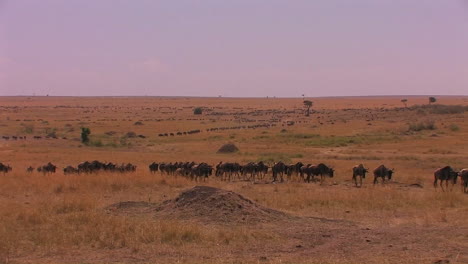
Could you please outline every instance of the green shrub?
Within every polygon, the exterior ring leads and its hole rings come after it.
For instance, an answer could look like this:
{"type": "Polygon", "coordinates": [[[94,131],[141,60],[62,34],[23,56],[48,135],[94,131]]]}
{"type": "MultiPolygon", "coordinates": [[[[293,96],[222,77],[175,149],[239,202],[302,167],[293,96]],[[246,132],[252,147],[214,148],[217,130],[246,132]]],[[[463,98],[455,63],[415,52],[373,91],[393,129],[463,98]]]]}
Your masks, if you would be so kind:
{"type": "Polygon", "coordinates": [[[82,143],[87,144],[89,141],[89,135],[91,132],[89,128],[83,127],[80,129],[82,130],[81,135],[81,139],[82,143]]]}
{"type": "Polygon", "coordinates": [[[436,128],[435,123],[433,120],[429,120],[427,121],[418,122],[414,123],[410,123],[408,129],[409,131],[413,131],[417,132],[425,130],[435,130],[436,128]]]}
{"type": "Polygon", "coordinates": [[[414,110],[418,112],[427,112],[433,114],[454,114],[463,113],[467,111],[468,111],[468,106],[458,105],[449,105],[435,104],[432,104],[428,105],[416,105],[409,108],[409,109],[414,110]]]}
{"type": "Polygon", "coordinates": [[[193,111],[194,114],[197,115],[201,115],[203,113],[203,109],[200,107],[196,107],[193,111]]]}
{"type": "Polygon", "coordinates": [[[34,126],[32,125],[24,125],[23,132],[27,134],[32,134],[34,131],[34,126]]]}
{"type": "Polygon", "coordinates": [[[101,140],[93,140],[89,141],[87,145],[89,146],[98,147],[103,147],[104,145],[101,140]]]}
{"type": "Polygon", "coordinates": [[[459,126],[455,124],[451,124],[449,127],[450,130],[454,132],[455,132],[460,130],[459,126]]]}

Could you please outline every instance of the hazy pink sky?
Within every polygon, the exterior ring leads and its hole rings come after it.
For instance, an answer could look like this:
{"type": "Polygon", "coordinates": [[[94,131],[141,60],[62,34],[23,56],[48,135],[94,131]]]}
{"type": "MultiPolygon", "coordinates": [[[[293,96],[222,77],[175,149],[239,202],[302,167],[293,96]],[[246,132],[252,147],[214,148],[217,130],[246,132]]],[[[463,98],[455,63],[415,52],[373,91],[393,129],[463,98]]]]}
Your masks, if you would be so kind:
{"type": "Polygon", "coordinates": [[[464,0],[272,0],[234,0],[230,1],[208,0],[163,0],[0,0],[0,95],[123,95],[236,96],[310,96],[431,94],[468,94],[468,2],[464,0]]]}

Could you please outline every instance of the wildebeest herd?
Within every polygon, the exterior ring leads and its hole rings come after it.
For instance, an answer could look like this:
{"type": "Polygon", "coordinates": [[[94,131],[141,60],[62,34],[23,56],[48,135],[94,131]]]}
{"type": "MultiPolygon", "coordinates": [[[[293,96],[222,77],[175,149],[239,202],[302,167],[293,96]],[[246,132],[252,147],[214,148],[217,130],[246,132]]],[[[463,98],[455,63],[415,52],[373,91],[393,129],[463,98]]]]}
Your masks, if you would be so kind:
{"type": "MultiPolygon", "coordinates": [[[[270,174],[272,182],[285,182],[285,176],[288,181],[316,182],[320,181],[322,184],[326,177],[333,178],[335,170],[321,162],[317,165],[307,164],[300,162],[293,164],[286,164],[280,161],[270,165],[261,162],[250,162],[242,165],[238,163],[224,162],[219,162],[215,167],[204,162],[200,163],[191,162],[159,163],[153,162],[148,167],[151,173],[159,172],[163,175],[182,176],[198,181],[207,179],[213,175],[218,179],[224,181],[230,181],[239,180],[256,182],[258,180],[262,180],[270,174]]],[[[66,166],[63,170],[64,174],[73,174],[106,172],[118,172],[123,173],[136,171],[137,166],[129,163],[119,165],[111,162],[102,162],[95,160],[90,162],[86,161],[75,166],[66,166]]],[[[457,171],[449,166],[445,166],[434,171],[434,187],[437,188],[439,182],[443,192],[447,189],[450,181],[454,186],[457,182],[457,178],[460,177],[463,192],[468,193],[468,169],[464,169],[457,171]],[[443,184],[445,181],[445,189],[443,184]]],[[[383,165],[380,165],[372,171],[374,178],[373,184],[378,183],[379,178],[383,184],[386,180],[391,180],[395,169],[390,169],[383,165]]],[[[370,170],[362,164],[352,167],[352,180],[357,188],[362,186],[362,180],[370,170]]],[[[42,166],[37,167],[37,171],[45,174],[56,172],[57,167],[50,162],[42,166]]],[[[12,167],[6,164],[0,163],[0,172],[7,173],[12,171],[12,167]]],[[[33,173],[34,169],[31,165],[25,170],[29,173],[33,173]]]]}

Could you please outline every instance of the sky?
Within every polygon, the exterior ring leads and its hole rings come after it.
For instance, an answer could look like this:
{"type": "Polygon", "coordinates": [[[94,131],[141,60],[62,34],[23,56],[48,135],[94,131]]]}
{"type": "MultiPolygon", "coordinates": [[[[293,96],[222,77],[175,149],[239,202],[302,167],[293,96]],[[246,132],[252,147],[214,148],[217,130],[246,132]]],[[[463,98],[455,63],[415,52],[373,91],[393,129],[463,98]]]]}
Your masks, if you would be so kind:
{"type": "Polygon", "coordinates": [[[149,96],[300,97],[382,95],[468,95],[468,0],[234,0],[228,1],[204,0],[0,0],[0,95],[103,96],[149,96]]]}

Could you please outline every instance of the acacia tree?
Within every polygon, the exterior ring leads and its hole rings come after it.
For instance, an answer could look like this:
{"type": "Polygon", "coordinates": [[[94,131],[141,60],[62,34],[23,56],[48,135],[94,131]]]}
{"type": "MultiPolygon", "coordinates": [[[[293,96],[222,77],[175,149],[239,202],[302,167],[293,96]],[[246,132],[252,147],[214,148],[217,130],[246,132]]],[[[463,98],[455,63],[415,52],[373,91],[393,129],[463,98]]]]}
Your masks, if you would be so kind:
{"type": "Polygon", "coordinates": [[[438,100],[434,97],[429,97],[429,104],[434,103],[438,100]]]}
{"type": "Polygon", "coordinates": [[[402,99],[401,101],[405,106],[406,108],[407,106],[407,101],[409,100],[405,99],[402,99]]]}
{"type": "Polygon", "coordinates": [[[305,108],[306,106],[306,114],[304,115],[309,116],[310,116],[310,108],[312,107],[313,103],[313,102],[309,100],[304,100],[303,102],[305,108]]]}

